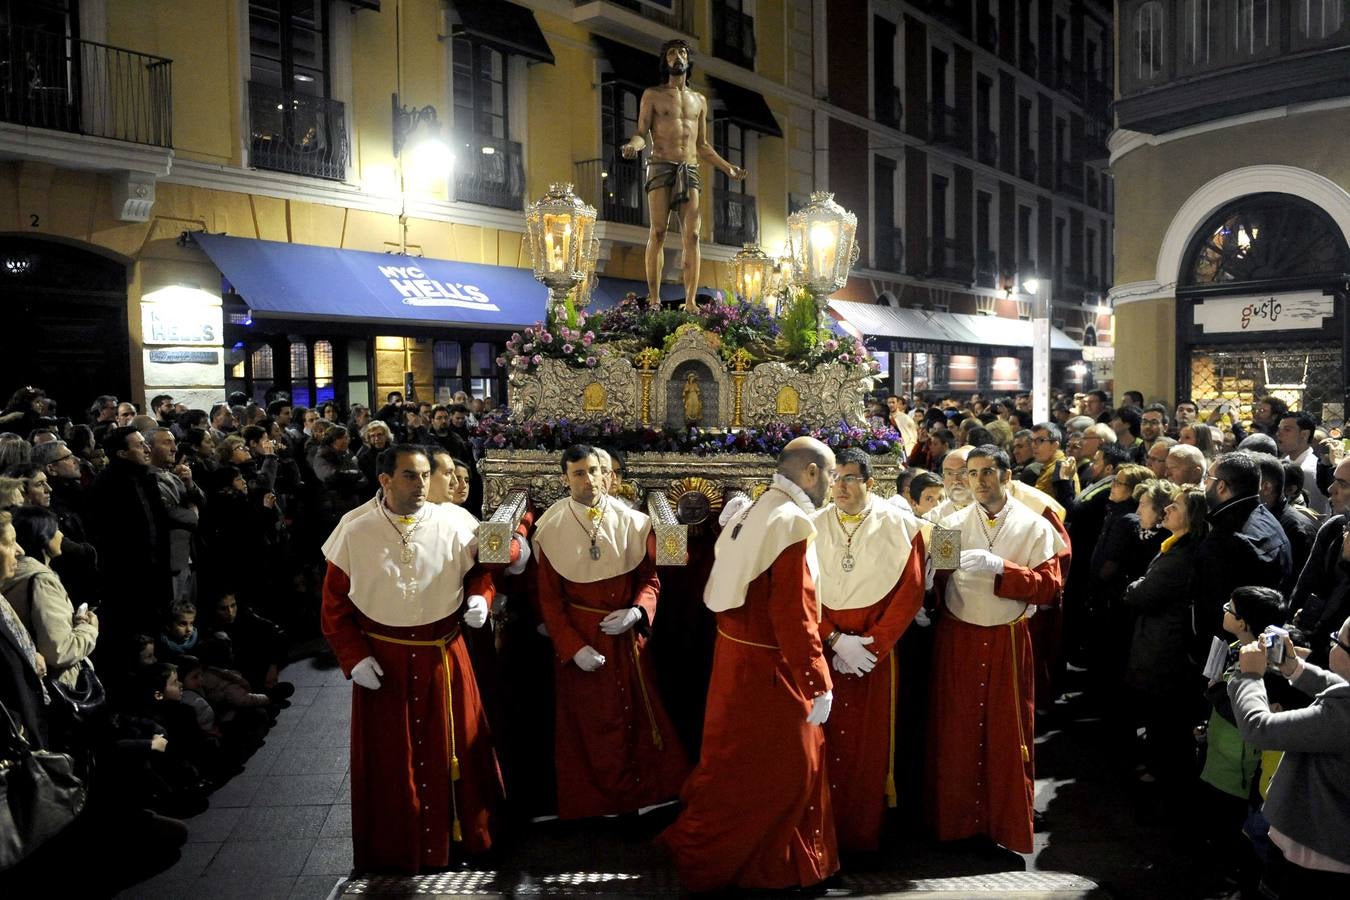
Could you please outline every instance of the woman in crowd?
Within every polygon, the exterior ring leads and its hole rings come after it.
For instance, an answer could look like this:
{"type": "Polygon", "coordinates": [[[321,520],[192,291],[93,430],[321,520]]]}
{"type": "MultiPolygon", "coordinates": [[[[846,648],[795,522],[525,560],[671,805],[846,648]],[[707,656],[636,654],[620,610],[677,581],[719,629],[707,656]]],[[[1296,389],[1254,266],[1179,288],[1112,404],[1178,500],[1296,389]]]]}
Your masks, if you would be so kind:
{"type": "Polygon", "coordinates": [[[60,579],[48,566],[61,552],[62,535],[56,514],[36,506],[23,506],[13,510],[13,526],[17,542],[25,554],[18,562],[13,576],[0,583],[0,590],[15,610],[48,665],[50,675],[70,687],[76,686],[80,664],[94,649],[98,636],[98,618],[84,606],[78,611],[74,608],[60,579]]]}
{"type": "MultiPolygon", "coordinates": [[[[47,673],[46,661],[38,651],[26,627],[14,609],[4,597],[0,595],[0,700],[22,730],[30,743],[39,748],[44,747],[43,726],[45,690],[40,678],[47,673]]],[[[0,510],[0,583],[7,583],[15,578],[18,566],[24,552],[17,542],[10,510],[0,510]]]]}
{"type": "Polygon", "coordinates": [[[1212,461],[1216,454],[1216,448],[1212,432],[1209,427],[1199,423],[1195,423],[1181,427],[1179,434],[1179,443],[1195,446],[1201,451],[1207,461],[1212,461]]]}
{"type": "Polygon", "coordinates": [[[373,496],[378,486],[376,475],[376,463],[379,454],[392,443],[392,431],[387,423],[377,418],[368,422],[362,432],[362,446],[357,455],[357,463],[366,478],[365,497],[373,496]]]}
{"type": "Polygon", "coordinates": [[[1204,491],[1198,486],[1177,487],[1166,481],[1149,481],[1138,488],[1141,528],[1156,527],[1157,510],[1162,507],[1161,525],[1169,534],[1143,576],[1128,586],[1122,598],[1125,608],[1136,614],[1125,681],[1134,694],[1147,732],[1146,753],[1149,780],[1157,779],[1175,787],[1192,774],[1194,755],[1191,720],[1195,696],[1195,669],[1187,655],[1190,632],[1190,602],[1197,547],[1208,532],[1207,507],[1204,491]]]}
{"type": "Polygon", "coordinates": [[[345,426],[334,425],[325,432],[320,440],[320,447],[313,460],[313,471],[323,489],[318,496],[318,510],[321,531],[331,531],[343,514],[358,505],[367,494],[367,480],[355,456],[349,449],[349,436],[345,426]]]}
{"type": "Polygon", "coordinates": [[[1269,836],[1273,845],[1262,879],[1262,895],[1280,900],[1310,900],[1315,897],[1350,897],[1350,619],[1346,619],[1331,637],[1329,672],[1302,660],[1288,636],[1283,637],[1284,657],[1277,670],[1298,690],[1312,698],[1309,707],[1287,711],[1275,711],[1269,702],[1264,678],[1271,664],[1267,649],[1260,639],[1242,646],[1239,656],[1239,674],[1228,682],[1228,693],[1242,741],[1263,750],[1279,750],[1284,755],[1270,783],[1262,813],[1270,825],[1269,836]]]}
{"type": "Polygon", "coordinates": [[[23,505],[26,493],[24,479],[0,475],[0,509],[23,505]]]}

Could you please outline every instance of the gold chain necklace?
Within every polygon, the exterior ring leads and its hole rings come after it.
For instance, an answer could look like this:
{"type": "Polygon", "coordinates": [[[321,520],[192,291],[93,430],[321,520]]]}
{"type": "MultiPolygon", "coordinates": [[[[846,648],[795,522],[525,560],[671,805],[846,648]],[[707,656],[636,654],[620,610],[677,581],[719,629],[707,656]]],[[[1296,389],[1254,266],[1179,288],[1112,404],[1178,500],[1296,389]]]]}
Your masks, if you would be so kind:
{"type": "Polygon", "coordinates": [[[980,505],[978,519],[983,536],[987,544],[989,550],[992,552],[996,541],[1006,520],[1007,504],[999,513],[995,514],[994,519],[996,523],[992,537],[985,523],[986,517],[984,508],[980,505]]]}
{"type": "Polygon", "coordinates": [[[836,520],[846,536],[846,545],[845,552],[841,560],[841,567],[845,573],[852,572],[857,562],[851,551],[851,545],[854,537],[863,526],[865,520],[871,511],[870,503],[860,515],[860,520],[851,533],[845,525],[839,507],[835,506],[835,514],[836,520]]]}
{"type": "MultiPolygon", "coordinates": [[[[601,555],[600,549],[597,543],[598,532],[603,520],[607,504],[607,495],[602,495],[598,505],[587,509],[598,509],[600,514],[594,517],[594,524],[589,530],[587,536],[590,543],[589,555],[592,560],[599,560],[601,555]]],[[[569,500],[568,509],[583,531],[587,532],[587,528],[570,504],[574,501],[569,500]]]]}
{"type": "Polygon", "coordinates": [[[421,515],[413,516],[400,516],[400,520],[412,523],[406,532],[401,530],[391,517],[382,497],[380,498],[380,508],[386,519],[397,534],[401,546],[400,559],[401,563],[406,564],[412,563],[414,559],[414,546],[411,541],[425,517],[421,515]]]}

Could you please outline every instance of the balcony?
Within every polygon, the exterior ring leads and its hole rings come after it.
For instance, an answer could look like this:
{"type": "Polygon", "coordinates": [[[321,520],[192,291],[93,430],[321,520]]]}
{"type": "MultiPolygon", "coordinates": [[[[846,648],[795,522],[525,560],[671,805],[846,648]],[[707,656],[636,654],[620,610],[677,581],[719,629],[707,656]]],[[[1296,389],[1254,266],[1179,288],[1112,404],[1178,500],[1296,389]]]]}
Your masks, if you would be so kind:
{"type": "Polygon", "coordinates": [[[753,17],[727,6],[723,3],[714,3],[712,13],[713,23],[713,54],[717,57],[748,69],[753,69],[756,52],[753,17]]]}
{"type": "Polygon", "coordinates": [[[719,191],[713,201],[714,223],[714,243],[739,247],[743,244],[758,241],[758,226],[756,200],[754,196],[726,191],[719,191]]]}
{"type": "Polygon", "coordinates": [[[516,211],[523,210],[525,182],[522,148],[519,143],[485,135],[461,132],[455,135],[456,149],[454,170],[455,200],[516,211]]]}
{"type": "Polygon", "coordinates": [[[998,166],[998,136],[992,130],[982,126],[977,133],[976,155],[979,162],[986,165],[993,166],[998,166]]]}
{"type": "Polygon", "coordinates": [[[574,163],[574,179],[578,195],[596,209],[601,220],[615,223],[642,226],[647,225],[641,160],[628,160],[617,157],[607,163],[600,158],[574,163]]]}
{"type": "Polygon", "coordinates": [[[978,286],[989,288],[995,287],[999,275],[998,268],[997,253],[992,250],[980,250],[976,252],[974,284],[978,286]]]}
{"type": "MultiPolygon", "coordinates": [[[[616,25],[629,36],[634,36],[633,29],[625,27],[629,23],[624,21],[630,14],[687,35],[695,35],[692,0],[671,0],[669,12],[638,0],[575,0],[576,11],[575,24],[588,25],[595,20],[606,20],[611,26],[616,25]],[[617,7],[626,12],[606,10],[606,7],[617,7]]],[[[643,31],[637,31],[636,35],[642,35],[643,31]]]]}
{"type": "Polygon", "coordinates": [[[931,277],[939,279],[948,280],[969,284],[973,281],[973,262],[955,239],[945,238],[933,239],[931,277]]]}
{"type": "Polygon", "coordinates": [[[250,165],[255,168],[340,181],[345,179],[348,148],[344,103],[324,98],[284,94],[279,87],[249,81],[250,165]]]}
{"type": "Polygon", "coordinates": [[[935,144],[943,144],[960,148],[968,147],[968,125],[961,111],[946,104],[940,100],[933,100],[932,105],[932,132],[931,142],[935,144]]]}
{"type": "Polygon", "coordinates": [[[986,12],[982,12],[978,14],[976,30],[976,39],[979,46],[985,50],[992,53],[997,51],[998,37],[997,21],[994,16],[986,12]]]}
{"type": "Polygon", "coordinates": [[[16,26],[0,26],[0,122],[165,148],[172,147],[170,59],[87,41],[71,41],[64,35],[16,26]]]}
{"type": "Polygon", "coordinates": [[[891,85],[891,86],[878,89],[875,101],[875,118],[878,123],[889,127],[899,129],[903,119],[903,104],[901,92],[899,86],[891,85]]]}
{"type": "Polygon", "coordinates": [[[1079,143],[1079,156],[1083,159],[1093,161],[1106,160],[1109,156],[1107,141],[1110,129],[1109,121],[1093,116],[1084,118],[1084,130],[1082,139],[1079,143]]]}
{"type": "Polygon", "coordinates": [[[875,251],[873,259],[874,267],[879,270],[898,273],[903,272],[904,252],[903,230],[899,227],[891,226],[878,226],[875,230],[875,251]]]}
{"type": "Polygon", "coordinates": [[[1055,190],[1077,197],[1083,197],[1083,178],[1081,166],[1071,161],[1061,160],[1056,167],[1055,190]]]}
{"type": "Polygon", "coordinates": [[[1032,182],[1035,182],[1037,178],[1037,160],[1035,151],[1031,147],[1024,146],[1019,149],[1019,174],[1022,179],[1032,182]]]}

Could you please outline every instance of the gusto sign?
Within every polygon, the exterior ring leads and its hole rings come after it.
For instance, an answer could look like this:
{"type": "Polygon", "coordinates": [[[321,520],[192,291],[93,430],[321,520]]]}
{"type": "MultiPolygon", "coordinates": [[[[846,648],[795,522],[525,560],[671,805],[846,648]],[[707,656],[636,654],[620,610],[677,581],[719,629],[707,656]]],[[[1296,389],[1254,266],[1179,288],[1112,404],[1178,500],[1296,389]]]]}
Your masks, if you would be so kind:
{"type": "Polygon", "coordinates": [[[458,307],[499,313],[499,308],[484,291],[475,285],[455,282],[446,282],[431,278],[418,266],[382,266],[378,267],[380,273],[399,294],[406,305],[433,307],[458,307]]]}

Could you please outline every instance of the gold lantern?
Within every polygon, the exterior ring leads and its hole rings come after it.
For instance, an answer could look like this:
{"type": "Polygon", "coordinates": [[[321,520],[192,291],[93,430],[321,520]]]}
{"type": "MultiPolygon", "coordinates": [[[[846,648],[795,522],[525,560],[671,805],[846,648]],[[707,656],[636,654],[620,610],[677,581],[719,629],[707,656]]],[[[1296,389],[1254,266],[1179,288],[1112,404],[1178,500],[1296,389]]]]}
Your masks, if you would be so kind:
{"type": "Polygon", "coordinates": [[[772,292],[773,287],[774,261],[754,242],[744,244],[742,249],[735,254],[731,261],[736,292],[741,299],[748,303],[758,305],[764,303],[766,296],[772,292]]]}
{"type": "Polygon", "coordinates": [[[857,221],[856,216],[836,203],[831,192],[816,191],[812,193],[808,205],[788,216],[788,238],[792,286],[807,290],[813,297],[823,316],[829,295],[845,284],[852,265],[857,259],[859,251],[855,238],[857,221]]]}
{"type": "Polygon", "coordinates": [[[526,236],[533,262],[533,275],[549,289],[549,315],[555,318],[562,313],[568,293],[583,282],[594,269],[597,244],[593,239],[597,211],[573,193],[572,184],[552,184],[544,196],[530,205],[526,212],[526,236]]]}

